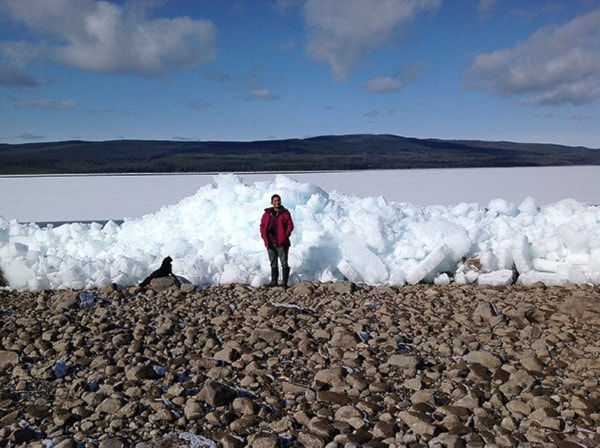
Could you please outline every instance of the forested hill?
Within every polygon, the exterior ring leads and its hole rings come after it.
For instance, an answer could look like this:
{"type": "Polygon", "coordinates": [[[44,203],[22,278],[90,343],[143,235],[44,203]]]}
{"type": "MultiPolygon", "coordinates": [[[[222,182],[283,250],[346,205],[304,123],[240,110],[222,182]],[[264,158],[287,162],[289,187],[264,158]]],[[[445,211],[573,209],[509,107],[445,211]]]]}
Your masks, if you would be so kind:
{"type": "Polygon", "coordinates": [[[544,144],[531,144],[503,142],[424,139],[408,138],[391,135],[368,135],[323,136],[303,139],[273,140],[244,142],[210,141],[202,142],[131,140],[121,140],[96,142],[74,141],[12,145],[0,144],[0,174],[125,173],[190,172],[298,171],[433,168],[535,166],[600,165],[600,149],[544,144]]]}

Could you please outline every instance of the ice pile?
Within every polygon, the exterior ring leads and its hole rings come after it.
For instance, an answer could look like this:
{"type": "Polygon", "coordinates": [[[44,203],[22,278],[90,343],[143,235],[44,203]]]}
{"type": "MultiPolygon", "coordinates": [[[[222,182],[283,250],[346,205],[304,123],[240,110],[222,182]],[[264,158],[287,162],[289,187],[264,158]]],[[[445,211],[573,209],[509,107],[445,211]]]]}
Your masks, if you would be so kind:
{"type": "Polygon", "coordinates": [[[383,197],[355,197],[332,192],[279,175],[273,180],[248,185],[237,175],[222,175],[190,197],[138,219],[126,219],[120,226],[112,221],[104,225],[77,223],[44,227],[0,219],[0,267],[10,288],[30,290],[98,287],[111,283],[126,286],[136,284],[159,266],[162,258],[172,256],[174,273],[198,285],[240,282],[258,286],[267,282],[269,273],[267,254],[259,235],[260,218],[273,193],[280,193],[296,224],[290,253],[291,283],[316,280],[325,281],[345,279],[372,284],[461,283],[509,284],[515,280],[528,285],[538,281],[553,285],[572,283],[600,284],[600,208],[568,199],[539,208],[531,197],[518,204],[495,198],[485,208],[473,203],[460,203],[454,206],[418,206],[406,203],[387,202],[383,197]]]}

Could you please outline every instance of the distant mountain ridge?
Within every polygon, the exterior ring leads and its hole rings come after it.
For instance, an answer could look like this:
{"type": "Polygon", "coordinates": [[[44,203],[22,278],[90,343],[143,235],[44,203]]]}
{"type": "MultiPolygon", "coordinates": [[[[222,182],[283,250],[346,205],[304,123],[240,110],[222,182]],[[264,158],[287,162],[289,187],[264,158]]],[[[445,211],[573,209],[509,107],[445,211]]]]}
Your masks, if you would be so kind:
{"type": "Polygon", "coordinates": [[[242,142],[232,141],[193,141],[116,140],[95,142],[83,141],[70,141],[20,144],[16,145],[0,144],[0,174],[48,174],[202,172],[293,171],[389,169],[493,167],[536,166],[600,165],[600,149],[550,144],[460,140],[419,139],[393,135],[357,134],[322,136],[300,139],[271,140],[242,142]]]}

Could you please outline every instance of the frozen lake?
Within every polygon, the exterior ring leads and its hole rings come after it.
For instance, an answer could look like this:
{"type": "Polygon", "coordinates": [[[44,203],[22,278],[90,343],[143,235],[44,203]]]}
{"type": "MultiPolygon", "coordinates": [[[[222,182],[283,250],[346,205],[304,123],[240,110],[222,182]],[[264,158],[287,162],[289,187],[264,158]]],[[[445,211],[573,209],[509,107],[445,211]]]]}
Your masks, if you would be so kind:
{"type": "MultiPolygon", "coordinates": [[[[466,202],[487,206],[490,200],[498,198],[517,203],[528,197],[533,197],[539,206],[570,198],[591,204],[600,204],[600,166],[578,166],[574,167],[540,167],[397,170],[287,173],[288,176],[300,182],[316,185],[328,192],[334,191],[359,197],[382,196],[388,201],[407,203],[418,205],[450,205],[466,202]]],[[[15,219],[21,222],[81,221],[135,218],[158,211],[163,205],[175,204],[184,198],[193,195],[199,188],[212,182],[215,174],[179,174],[127,175],[18,176],[0,176],[0,216],[10,220],[15,219]]],[[[274,179],[276,173],[241,173],[246,184],[274,179]]]]}

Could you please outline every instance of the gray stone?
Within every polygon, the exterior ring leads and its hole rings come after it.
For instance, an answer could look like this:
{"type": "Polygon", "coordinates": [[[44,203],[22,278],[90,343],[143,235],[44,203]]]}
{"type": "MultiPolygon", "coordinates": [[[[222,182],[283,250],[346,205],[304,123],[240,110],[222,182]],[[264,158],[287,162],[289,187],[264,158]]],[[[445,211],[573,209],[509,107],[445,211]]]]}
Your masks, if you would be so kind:
{"type": "Polygon", "coordinates": [[[238,394],[230,386],[214,381],[206,381],[199,395],[199,398],[208,404],[217,407],[232,404],[238,394]]]}
{"type": "Polygon", "coordinates": [[[4,350],[0,350],[0,370],[3,370],[10,366],[13,366],[19,363],[19,354],[14,351],[4,350]]]}
{"type": "Polygon", "coordinates": [[[503,361],[500,357],[494,354],[484,350],[477,350],[470,352],[464,356],[464,360],[468,363],[476,363],[482,365],[490,370],[494,370],[501,366],[503,361]]]}

